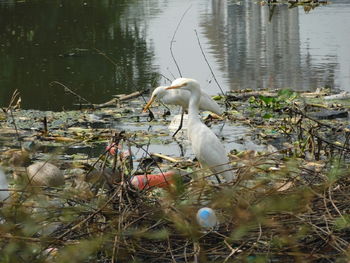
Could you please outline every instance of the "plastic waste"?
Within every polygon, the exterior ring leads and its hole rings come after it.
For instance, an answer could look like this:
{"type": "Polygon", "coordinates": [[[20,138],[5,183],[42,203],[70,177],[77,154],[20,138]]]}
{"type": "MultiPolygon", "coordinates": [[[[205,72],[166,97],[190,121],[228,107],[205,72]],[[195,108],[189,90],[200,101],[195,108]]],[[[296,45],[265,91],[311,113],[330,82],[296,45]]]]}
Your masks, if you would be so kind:
{"type": "Polygon", "coordinates": [[[124,159],[128,157],[133,154],[128,150],[124,150],[123,152],[123,148],[121,144],[112,143],[106,147],[106,151],[113,156],[117,154],[119,151],[121,158],[123,158],[124,159]]]}
{"type": "Polygon", "coordinates": [[[31,184],[41,186],[48,186],[52,187],[64,185],[65,181],[64,180],[64,176],[62,172],[59,168],[52,164],[51,163],[39,161],[26,168],[29,181],[31,184]]]}
{"type": "Polygon", "coordinates": [[[208,207],[204,207],[204,208],[199,209],[196,216],[198,224],[204,228],[211,229],[209,228],[213,228],[218,225],[218,222],[216,214],[214,210],[208,207]]]}
{"type": "Polygon", "coordinates": [[[326,96],[323,98],[326,100],[345,100],[350,98],[350,93],[345,91],[344,92],[340,92],[342,93],[326,96]]]}
{"type": "Polygon", "coordinates": [[[130,181],[131,185],[135,188],[139,190],[143,190],[152,187],[166,188],[170,186],[169,185],[174,183],[174,175],[177,174],[176,170],[170,170],[170,171],[157,174],[140,175],[136,175],[131,178],[130,181]]]}

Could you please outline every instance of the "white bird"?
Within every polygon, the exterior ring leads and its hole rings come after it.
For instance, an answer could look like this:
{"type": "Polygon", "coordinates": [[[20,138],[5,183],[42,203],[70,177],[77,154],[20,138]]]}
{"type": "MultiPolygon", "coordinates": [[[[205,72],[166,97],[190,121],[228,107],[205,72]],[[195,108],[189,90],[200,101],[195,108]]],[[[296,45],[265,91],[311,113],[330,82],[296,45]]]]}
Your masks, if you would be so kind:
{"type": "Polygon", "coordinates": [[[190,96],[188,110],[189,110],[188,119],[188,137],[191,143],[193,152],[202,166],[204,167],[208,167],[213,173],[222,175],[227,182],[231,182],[234,178],[232,171],[230,169],[229,160],[227,154],[223,145],[213,131],[204,124],[202,122],[199,116],[199,107],[201,92],[199,83],[193,79],[183,78],[174,85],[172,85],[166,88],[167,90],[180,89],[189,91],[191,95],[190,96]]]}
{"type": "MultiPolygon", "coordinates": [[[[180,126],[177,131],[172,135],[175,136],[178,131],[182,128],[183,117],[184,111],[188,108],[190,97],[190,92],[186,90],[182,89],[178,90],[167,90],[167,86],[159,86],[153,91],[150,99],[144,108],[144,113],[151,106],[153,102],[157,99],[161,100],[164,104],[177,105],[182,107],[182,113],[180,122],[180,126]]],[[[199,110],[205,110],[210,111],[216,114],[220,115],[224,112],[220,107],[208,94],[201,90],[199,106],[199,110]]],[[[172,82],[171,86],[175,86],[187,79],[185,78],[178,78],[172,82]]]]}
{"type": "Polygon", "coordinates": [[[0,198],[0,202],[5,200],[8,199],[9,195],[9,193],[7,189],[9,188],[8,182],[5,174],[0,167],[0,198]]]}

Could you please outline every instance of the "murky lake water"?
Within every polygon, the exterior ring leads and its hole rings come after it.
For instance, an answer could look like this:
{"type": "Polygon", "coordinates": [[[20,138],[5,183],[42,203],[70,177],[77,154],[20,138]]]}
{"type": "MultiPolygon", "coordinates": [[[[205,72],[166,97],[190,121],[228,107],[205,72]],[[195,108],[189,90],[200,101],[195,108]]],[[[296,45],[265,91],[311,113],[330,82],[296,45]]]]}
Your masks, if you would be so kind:
{"type": "Polygon", "coordinates": [[[229,0],[213,0],[171,1],[167,0],[131,1],[114,1],[100,0],[72,1],[64,0],[28,1],[0,0],[0,106],[6,106],[14,90],[19,88],[22,98],[22,107],[28,108],[58,110],[76,108],[77,99],[66,93],[60,85],[50,83],[57,80],[93,103],[100,103],[110,99],[112,94],[126,93],[145,88],[152,88],[158,84],[167,83],[164,78],[158,78],[160,73],[171,79],[180,75],[170,54],[170,43],[177,25],[184,12],[188,9],[178,30],[173,45],[173,51],[182,75],[198,79],[209,94],[215,94],[219,91],[200,50],[194,30],[197,30],[204,52],[224,91],[232,89],[291,88],[298,90],[307,90],[327,86],[350,91],[350,3],[345,0],[333,0],[331,5],[319,7],[306,14],[302,8],[288,9],[287,5],[273,7],[261,6],[250,0],[239,1],[229,0]]]}

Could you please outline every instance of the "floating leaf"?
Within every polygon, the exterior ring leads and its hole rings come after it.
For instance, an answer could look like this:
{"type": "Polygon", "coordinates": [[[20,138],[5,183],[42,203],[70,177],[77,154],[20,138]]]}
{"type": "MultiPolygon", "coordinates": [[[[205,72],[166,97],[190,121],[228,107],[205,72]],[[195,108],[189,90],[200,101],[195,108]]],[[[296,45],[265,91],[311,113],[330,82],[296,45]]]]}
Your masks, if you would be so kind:
{"type": "Polygon", "coordinates": [[[273,117],[273,115],[269,113],[265,113],[263,116],[264,119],[269,119],[273,117]]]}

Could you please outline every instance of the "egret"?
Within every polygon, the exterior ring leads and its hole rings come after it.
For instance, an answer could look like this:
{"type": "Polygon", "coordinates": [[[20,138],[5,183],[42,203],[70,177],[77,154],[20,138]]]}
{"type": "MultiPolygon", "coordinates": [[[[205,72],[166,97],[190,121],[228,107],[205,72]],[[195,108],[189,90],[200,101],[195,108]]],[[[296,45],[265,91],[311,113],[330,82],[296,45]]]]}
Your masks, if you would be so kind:
{"type": "MultiPolygon", "coordinates": [[[[173,135],[173,138],[182,127],[184,111],[188,109],[190,94],[190,92],[186,90],[167,90],[167,86],[159,86],[153,91],[150,99],[144,108],[144,113],[151,106],[153,102],[157,99],[161,100],[164,104],[177,105],[182,107],[182,113],[179,127],[173,135]]],[[[221,115],[223,112],[219,105],[205,92],[201,91],[200,99],[199,104],[199,110],[205,110],[210,111],[216,114],[221,115]]],[[[172,82],[171,86],[175,86],[183,82],[186,78],[178,78],[172,82]]]]}
{"type": "Polygon", "coordinates": [[[199,109],[201,94],[200,84],[194,79],[183,78],[174,85],[167,87],[166,90],[185,90],[190,92],[190,96],[188,110],[189,111],[188,118],[188,137],[191,143],[193,152],[202,166],[204,167],[208,167],[213,173],[222,175],[227,182],[231,182],[234,178],[232,171],[230,169],[229,160],[227,154],[223,145],[213,131],[204,124],[202,122],[199,116],[199,109]]]}

